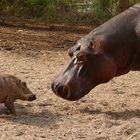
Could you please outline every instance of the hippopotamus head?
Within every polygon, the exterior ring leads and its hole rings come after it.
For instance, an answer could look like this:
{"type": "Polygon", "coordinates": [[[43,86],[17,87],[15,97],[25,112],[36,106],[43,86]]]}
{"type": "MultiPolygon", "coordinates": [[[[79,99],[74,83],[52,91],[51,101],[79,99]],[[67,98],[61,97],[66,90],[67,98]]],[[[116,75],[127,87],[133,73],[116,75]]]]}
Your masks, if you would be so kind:
{"type": "Polygon", "coordinates": [[[87,39],[82,39],[77,42],[77,43],[73,48],[69,49],[68,53],[71,58],[71,60],[69,63],[60,75],[53,81],[52,85],[52,89],[55,94],[65,99],[73,101],[81,98],[87,94],[92,89],[99,84],[104,83],[108,81],[114,77],[116,73],[116,64],[114,60],[111,55],[107,52],[107,44],[104,38],[89,39],[85,38],[87,39]]]}

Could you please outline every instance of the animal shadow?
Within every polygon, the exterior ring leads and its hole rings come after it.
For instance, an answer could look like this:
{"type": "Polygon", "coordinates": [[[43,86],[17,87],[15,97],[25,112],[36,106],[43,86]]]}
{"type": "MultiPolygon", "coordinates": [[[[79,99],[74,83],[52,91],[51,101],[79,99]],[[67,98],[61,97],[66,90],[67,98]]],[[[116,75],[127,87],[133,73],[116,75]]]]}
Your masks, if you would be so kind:
{"type": "Polygon", "coordinates": [[[33,111],[22,105],[18,104],[18,107],[16,104],[16,113],[17,111],[16,115],[11,115],[13,114],[7,115],[8,114],[4,112],[6,112],[6,108],[2,107],[4,108],[0,109],[0,118],[3,118],[9,121],[11,121],[15,123],[19,123],[22,124],[35,126],[40,127],[47,127],[45,126],[49,127],[52,126],[50,127],[56,126],[56,122],[60,120],[62,116],[62,114],[56,113],[51,112],[46,109],[41,110],[40,108],[39,113],[37,109],[37,111],[33,111]]]}
{"type": "Polygon", "coordinates": [[[86,113],[96,115],[101,114],[105,114],[109,116],[113,119],[117,120],[118,119],[123,120],[130,119],[135,117],[140,118],[140,110],[139,109],[133,110],[126,110],[118,112],[106,111],[96,110],[92,110],[88,108],[84,108],[86,109],[79,110],[83,113],[86,113]]]}

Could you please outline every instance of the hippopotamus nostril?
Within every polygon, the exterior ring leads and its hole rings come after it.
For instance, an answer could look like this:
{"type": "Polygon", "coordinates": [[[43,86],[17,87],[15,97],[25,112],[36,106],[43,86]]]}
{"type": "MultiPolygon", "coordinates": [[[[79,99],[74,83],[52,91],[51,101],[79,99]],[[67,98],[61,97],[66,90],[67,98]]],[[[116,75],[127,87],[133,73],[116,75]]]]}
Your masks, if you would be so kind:
{"type": "Polygon", "coordinates": [[[57,93],[61,96],[65,96],[66,94],[66,90],[64,86],[60,85],[58,86],[57,87],[57,93]]]}
{"type": "Polygon", "coordinates": [[[51,86],[52,90],[55,92],[56,92],[59,86],[59,84],[56,84],[54,81],[51,86]]]}
{"type": "Polygon", "coordinates": [[[63,98],[67,97],[68,93],[68,91],[67,87],[63,86],[65,85],[52,83],[51,87],[55,94],[61,97],[65,97],[63,98]]]}

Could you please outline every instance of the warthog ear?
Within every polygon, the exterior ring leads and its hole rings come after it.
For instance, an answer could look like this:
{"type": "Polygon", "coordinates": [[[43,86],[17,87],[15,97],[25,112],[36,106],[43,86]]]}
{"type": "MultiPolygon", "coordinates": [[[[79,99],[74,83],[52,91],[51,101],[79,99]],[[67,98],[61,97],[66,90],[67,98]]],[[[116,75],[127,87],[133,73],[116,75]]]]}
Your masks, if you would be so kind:
{"type": "Polygon", "coordinates": [[[26,86],[26,82],[22,82],[23,86],[26,86]]]}
{"type": "Polygon", "coordinates": [[[21,85],[21,80],[17,79],[19,80],[16,80],[16,84],[18,88],[19,87],[20,89],[21,85]]]}

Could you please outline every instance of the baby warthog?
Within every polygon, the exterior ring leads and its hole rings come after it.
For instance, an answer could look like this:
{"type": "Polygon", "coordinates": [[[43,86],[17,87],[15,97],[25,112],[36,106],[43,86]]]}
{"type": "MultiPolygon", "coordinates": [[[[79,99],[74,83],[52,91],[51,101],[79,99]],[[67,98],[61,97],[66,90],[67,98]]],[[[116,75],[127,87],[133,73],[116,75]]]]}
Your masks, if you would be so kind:
{"type": "Polygon", "coordinates": [[[11,112],[9,113],[15,114],[14,101],[17,99],[25,100],[30,101],[32,101],[36,99],[35,93],[34,95],[29,89],[26,84],[26,82],[21,81],[21,80],[14,76],[10,75],[0,75],[0,103],[5,103],[5,105],[8,109],[11,112]]]}

